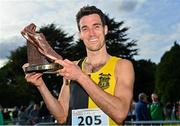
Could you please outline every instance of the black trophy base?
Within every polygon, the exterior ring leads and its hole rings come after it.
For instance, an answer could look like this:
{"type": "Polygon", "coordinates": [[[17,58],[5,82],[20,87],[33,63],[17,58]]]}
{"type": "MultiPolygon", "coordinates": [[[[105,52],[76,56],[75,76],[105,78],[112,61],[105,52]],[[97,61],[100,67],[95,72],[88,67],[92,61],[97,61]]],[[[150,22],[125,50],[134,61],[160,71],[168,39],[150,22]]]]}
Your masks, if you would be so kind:
{"type": "Polygon", "coordinates": [[[44,74],[48,73],[47,74],[51,73],[49,74],[57,73],[55,72],[59,69],[60,69],[64,68],[60,65],[56,63],[53,63],[49,64],[42,64],[38,65],[40,64],[36,65],[32,65],[25,68],[25,72],[28,73],[34,72],[41,73],[46,73],[44,74]]]}

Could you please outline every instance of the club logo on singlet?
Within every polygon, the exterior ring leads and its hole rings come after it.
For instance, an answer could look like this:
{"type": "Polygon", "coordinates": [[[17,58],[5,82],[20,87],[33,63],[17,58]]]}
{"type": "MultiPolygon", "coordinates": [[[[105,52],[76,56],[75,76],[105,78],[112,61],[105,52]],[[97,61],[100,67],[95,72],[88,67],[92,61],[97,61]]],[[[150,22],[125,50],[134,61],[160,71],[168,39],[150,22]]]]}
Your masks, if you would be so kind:
{"type": "Polygon", "coordinates": [[[102,88],[102,89],[106,89],[110,86],[109,83],[110,78],[111,74],[107,73],[109,74],[100,73],[102,74],[99,74],[99,81],[98,86],[102,88]]]}

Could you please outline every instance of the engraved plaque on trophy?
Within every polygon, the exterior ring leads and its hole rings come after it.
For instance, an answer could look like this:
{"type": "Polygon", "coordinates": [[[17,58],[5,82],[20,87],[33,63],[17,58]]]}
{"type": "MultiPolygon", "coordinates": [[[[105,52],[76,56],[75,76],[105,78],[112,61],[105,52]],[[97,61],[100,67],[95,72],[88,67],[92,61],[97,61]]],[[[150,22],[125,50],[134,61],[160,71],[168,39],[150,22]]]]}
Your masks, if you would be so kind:
{"type": "Polygon", "coordinates": [[[26,37],[27,43],[27,54],[29,66],[25,68],[25,72],[30,73],[28,72],[33,72],[50,73],[55,73],[56,70],[61,69],[62,69],[62,66],[56,63],[53,63],[54,60],[58,59],[62,59],[62,57],[53,50],[46,40],[43,34],[41,33],[36,33],[35,31],[36,27],[34,24],[30,24],[21,31],[21,35],[22,34],[25,39],[26,37]]]}

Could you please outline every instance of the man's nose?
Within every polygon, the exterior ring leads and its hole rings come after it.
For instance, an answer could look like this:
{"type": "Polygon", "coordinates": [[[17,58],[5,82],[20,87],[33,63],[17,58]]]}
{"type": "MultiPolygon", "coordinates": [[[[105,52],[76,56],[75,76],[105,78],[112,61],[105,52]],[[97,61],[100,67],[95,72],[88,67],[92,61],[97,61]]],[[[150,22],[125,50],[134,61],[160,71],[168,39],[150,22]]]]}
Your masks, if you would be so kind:
{"type": "Polygon", "coordinates": [[[91,36],[95,35],[95,33],[94,29],[90,29],[89,32],[90,36],[91,36]]]}

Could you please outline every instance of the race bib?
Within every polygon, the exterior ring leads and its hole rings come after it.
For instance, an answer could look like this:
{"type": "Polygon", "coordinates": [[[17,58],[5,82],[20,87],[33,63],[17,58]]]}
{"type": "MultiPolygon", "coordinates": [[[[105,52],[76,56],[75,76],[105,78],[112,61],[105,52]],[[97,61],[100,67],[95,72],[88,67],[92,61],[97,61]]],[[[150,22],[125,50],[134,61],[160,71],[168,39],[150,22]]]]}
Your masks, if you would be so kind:
{"type": "Polygon", "coordinates": [[[93,109],[82,109],[72,110],[72,125],[75,126],[87,126],[92,125],[99,126],[103,125],[101,126],[109,126],[109,120],[108,116],[100,109],[97,108],[93,109]]]}

